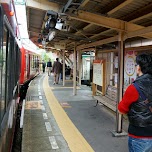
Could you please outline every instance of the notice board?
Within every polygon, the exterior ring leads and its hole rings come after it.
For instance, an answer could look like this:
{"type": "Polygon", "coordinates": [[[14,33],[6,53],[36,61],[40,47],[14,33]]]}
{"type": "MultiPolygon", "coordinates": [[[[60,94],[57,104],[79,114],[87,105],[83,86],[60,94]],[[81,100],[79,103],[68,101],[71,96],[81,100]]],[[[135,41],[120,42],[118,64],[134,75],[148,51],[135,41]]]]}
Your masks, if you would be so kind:
{"type": "Polygon", "coordinates": [[[97,90],[97,86],[99,87],[101,88],[100,92],[103,94],[105,94],[105,64],[104,60],[94,60],[93,63],[93,85],[95,85],[96,87],[92,87],[96,90],[92,90],[96,92],[97,90]]]}

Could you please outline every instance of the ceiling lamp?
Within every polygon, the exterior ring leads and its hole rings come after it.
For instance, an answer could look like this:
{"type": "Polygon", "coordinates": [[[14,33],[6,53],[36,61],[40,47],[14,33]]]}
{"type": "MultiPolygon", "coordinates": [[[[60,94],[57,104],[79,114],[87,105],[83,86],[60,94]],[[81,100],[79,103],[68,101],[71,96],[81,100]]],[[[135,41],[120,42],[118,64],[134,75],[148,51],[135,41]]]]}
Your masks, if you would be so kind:
{"type": "Polygon", "coordinates": [[[48,39],[50,42],[53,38],[54,40],[54,38],[56,34],[56,32],[54,31],[50,31],[48,35],[48,39]]]}
{"type": "Polygon", "coordinates": [[[49,27],[52,29],[54,29],[56,25],[57,21],[55,18],[51,18],[49,22],[49,27]]]}
{"type": "Polygon", "coordinates": [[[50,16],[45,24],[45,28],[48,30],[51,29],[55,29],[56,23],[57,23],[57,19],[55,19],[52,15],[51,18],[50,16]]]}

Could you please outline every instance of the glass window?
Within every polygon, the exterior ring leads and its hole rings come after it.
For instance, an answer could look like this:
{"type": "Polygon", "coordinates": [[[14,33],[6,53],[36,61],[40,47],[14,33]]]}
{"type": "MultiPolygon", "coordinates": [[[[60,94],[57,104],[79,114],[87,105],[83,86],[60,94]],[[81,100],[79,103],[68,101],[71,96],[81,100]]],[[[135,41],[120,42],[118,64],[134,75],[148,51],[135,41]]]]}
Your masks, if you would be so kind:
{"type": "Polygon", "coordinates": [[[7,50],[6,52],[7,48],[8,34],[8,32],[6,28],[4,28],[3,35],[3,41],[1,53],[1,99],[0,103],[1,107],[0,111],[1,109],[0,113],[1,111],[1,117],[0,119],[1,121],[5,113],[6,109],[6,62],[7,50]]]}
{"type": "Polygon", "coordinates": [[[0,123],[1,121],[1,108],[2,94],[2,69],[3,59],[2,61],[3,55],[2,57],[3,53],[2,55],[2,49],[3,43],[2,45],[3,36],[2,38],[3,32],[3,23],[2,16],[3,18],[1,7],[0,8],[0,15],[1,13],[0,18],[0,123]]]}

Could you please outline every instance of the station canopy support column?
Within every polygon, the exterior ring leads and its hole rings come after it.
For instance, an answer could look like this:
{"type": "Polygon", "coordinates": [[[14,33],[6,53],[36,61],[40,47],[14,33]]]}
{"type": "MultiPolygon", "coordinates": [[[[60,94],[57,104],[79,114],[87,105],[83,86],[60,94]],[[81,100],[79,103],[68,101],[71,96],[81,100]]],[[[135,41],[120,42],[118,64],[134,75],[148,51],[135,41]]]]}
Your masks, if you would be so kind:
{"type": "Polygon", "coordinates": [[[76,95],[76,42],[74,45],[74,56],[73,69],[73,95],[76,95]]]}
{"type": "Polygon", "coordinates": [[[63,68],[62,66],[63,70],[62,72],[63,78],[62,76],[63,82],[63,86],[65,86],[65,50],[61,50],[63,51],[63,68]]]}
{"type": "Polygon", "coordinates": [[[113,135],[116,136],[122,136],[127,135],[126,132],[123,132],[122,127],[123,118],[122,120],[122,113],[121,115],[118,111],[118,107],[117,109],[119,103],[122,99],[123,95],[124,77],[124,53],[125,49],[124,36],[124,32],[119,32],[118,47],[118,62],[119,64],[118,69],[118,73],[117,88],[117,102],[116,107],[117,105],[116,110],[116,131],[113,132],[113,135]]]}

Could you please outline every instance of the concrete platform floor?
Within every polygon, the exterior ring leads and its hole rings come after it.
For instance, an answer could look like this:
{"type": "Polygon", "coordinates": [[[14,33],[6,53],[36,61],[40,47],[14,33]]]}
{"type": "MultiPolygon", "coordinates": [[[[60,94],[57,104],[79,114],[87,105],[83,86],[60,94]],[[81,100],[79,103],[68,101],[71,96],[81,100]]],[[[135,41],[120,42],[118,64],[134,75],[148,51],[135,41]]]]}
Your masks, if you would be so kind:
{"type": "MultiPolygon", "coordinates": [[[[54,152],[52,151],[61,152],[93,152],[91,151],[100,152],[128,152],[127,143],[127,136],[121,137],[113,137],[111,132],[115,130],[115,126],[116,122],[114,113],[106,108],[104,105],[99,105],[95,108],[96,100],[92,96],[91,88],[85,86],[77,87],[77,95],[73,96],[73,84],[71,80],[67,80],[63,88],[61,81],[58,85],[53,85],[53,76],[48,77],[46,72],[46,74],[42,74],[35,78],[28,89],[27,98],[25,106],[25,110],[23,132],[22,152],[54,152]]],[[[127,130],[127,126],[125,122],[124,129],[127,130]]]]}
{"type": "MultiPolygon", "coordinates": [[[[113,137],[111,131],[115,130],[116,122],[115,117],[115,113],[104,106],[99,104],[97,107],[94,107],[96,103],[96,100],[92,97],[92,93],[91,88],[86,86],[82,86],[77,88],[77,95],[73,96],[73,82],[68,80],[65,82],[65,86],[63,88],[62,84],[62,80],[58,85],[53,85],[53,76],[49,76],[49,82],[50,86],[52,89],[53,93],[57,99],[58,101],[64,109],[69,117],[77,128],[88,142],[94,150],[96,152],[126,152],[128,151],[127,142],[127,136],[123,137],[113,137]]],[[[124,122],[124,130],[127,131],[127,122],[124,122]]]]}

